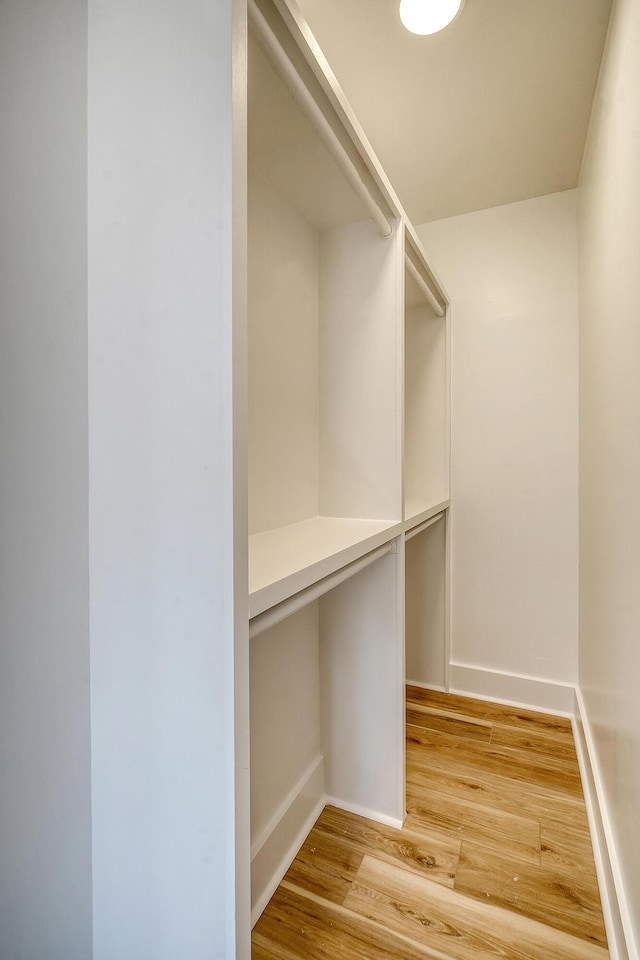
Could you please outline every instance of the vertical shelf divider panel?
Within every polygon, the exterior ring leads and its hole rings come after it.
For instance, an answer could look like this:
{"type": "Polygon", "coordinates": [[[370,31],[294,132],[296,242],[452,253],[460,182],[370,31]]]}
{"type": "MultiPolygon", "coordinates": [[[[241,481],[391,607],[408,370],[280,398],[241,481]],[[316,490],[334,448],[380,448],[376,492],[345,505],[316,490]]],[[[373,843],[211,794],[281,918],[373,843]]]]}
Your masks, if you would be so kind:
{"type": "Polygon", "coordinates": [[[406,675],[407,683],[442,690],[446,689],[447,635],[448,626],[447,605],[446,525],[448,510],[438,515],[420,532],[413,536],[405,535],[405,631],[406,675]]]}
{"type": "Polygon", "coordinates": [[[407,232],[405,238],[405,334],[404,425],[404,521],[417,521],[431,508],[440,507],[449,499],[448,388],[448,311],[446,305],[440,305],[429,288],[423,256],[407,232]]]}
{"type": "Polygon", "coordinates": [[[357,813],[399,827],[404,821],[404,713],[403,646],[397,627],[401,595],[397,588],[397,555],[394,551],[325,596],[320,613],[320,648],[322,740],[325,746],[326,789],[329,801],[357,813]]]}

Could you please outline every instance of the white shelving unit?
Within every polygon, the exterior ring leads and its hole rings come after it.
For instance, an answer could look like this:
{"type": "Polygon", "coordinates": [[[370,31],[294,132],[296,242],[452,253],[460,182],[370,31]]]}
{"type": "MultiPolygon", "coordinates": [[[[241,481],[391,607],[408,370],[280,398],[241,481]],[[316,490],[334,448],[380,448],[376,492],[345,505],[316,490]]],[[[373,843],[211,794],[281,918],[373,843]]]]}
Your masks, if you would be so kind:
{"type": "MultiPolygon", "coordinates": [[[[448,311],[446,294],[427,265],[417,237],[305,22],[289,0],[249,0],[248,87],[248,486],[251,758],[251,876],[253,920],[259,915],[326,801],[397,826],[404,818],[404,758],[405,602],[411,603],[411,624],[441,613],[418,596],[425,551],[404,541],[411,528],[448,509],[447,422],[448,311]]],[[[446,579],[446,564],[429,536],[429,563],[441,561],[440,576],[446,579]]]]}

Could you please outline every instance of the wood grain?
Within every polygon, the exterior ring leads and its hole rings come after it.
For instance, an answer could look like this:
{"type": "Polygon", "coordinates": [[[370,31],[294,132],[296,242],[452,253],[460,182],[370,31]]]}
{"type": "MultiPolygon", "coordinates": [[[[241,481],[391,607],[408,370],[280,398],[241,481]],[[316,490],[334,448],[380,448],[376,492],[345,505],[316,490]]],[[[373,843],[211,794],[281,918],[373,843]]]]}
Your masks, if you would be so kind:
{"type": "Polygon", "coordinates": [[[463,842],[455,883],[455,890],[486,903],[488,901],[539,921],[545,924],[605,947],[606,939],[597,883],[584,874],[575,870],[572,874],[545,865],[533,869],[527,864],[470,842],[463,842]]]}
{"type": "Polygon", "coordinates": [[[514,726],[523,729],[532,728],[537,730],[557,731],[572,734],[571,722],[569,718],[535,712],[524,708],[518,708],[458,695],[447,694],[443,692],[429,690],[407,685],[407,703],[412,704],[420,704],[445,710],[449,713],[453,713],[468,721],[472,718],[514,726]]]}
{"type": "Polygon", "coordinates": [[[570,960],[603,960],[608,954],[602,948],[524,917],[515,917],[513,913],[496,906],[479,903],[446,888],[437,886],[399,869],[365,856],[356,882],[346,902],[348,908],[366,915],[373,914],[391,928],[443,953],[452,960],[476,960],[480,958],[506,956],[513,960],[570,960]]]}
{"type": "Polygon", "coordinates": [[[407,817],[402,831],[326,806],[253,932],[253,960],[380,960],[393,957],[408,960],[607,960],[608,954],[585,807],[569,720],[409,687],[408,717],[413,721],[407,727],[407,817]]]}
{"type": "Polygon", "coordinates": [[[551,791],[582,797],[582,791],[578,769],[565,761],[541,755],[529,755],[526,751],[449,736],[440,732],[413,725],[407,725],[407,757],[409,761],[426,763],[437,762],[435,758],[437,754],[462,768],[491,771],[506,776],[510,779],[537,787],[542,794],[551,791]],[[426,751],[414,748],[432,748],[426,751]]]}
{"type": "Polygon", "coordinates": [[[500,745],[524,751],[533,756],[538,755],[549,757],[554,757],[569,764],[577,771],[577,757],[573,738],[570,733],[562,734],[555,733],[551,735],[529,729],[525,730],[520,730],[511,726],[494,723],[492,728],[491,741],[492,745],[500,745]]]}
{"type": "Polygon", "coordinates": [[[309,960],[388,960],[391,956],[399,960],[423,960],[434,955],[374,919],[327,902],[283,881],[256,926],[254,934],[262,945],[275,943],[284,947],[286,959],[309,960]]]}
{"type": "Polygon", "coordinates": [[[407,823],[401,831],[331,806],[327,806],[316,826],[315,834],[326,835],[338,850],[349,850],[361,860],[364,855],[369,854],[382,861],[392,863],[430,878],[434,882],[453,886],[462,841],[457,837],[422,828],[413,831],[407,823]]]}
{"type": "Polygon", "coordinates": [[[469,768],[459,764],[453,764],[449,758],[442,758],[432,753],[426,756],[422,754],[407,759],[407,797],[419,796],[429,789],[434,789],[459,798],[475,802],[482,806],[536,820],[550,827],[557,826],[558,830],[550,839],[554,843],[557,835],[564,827],[589,832],[583,799],[572,792],[547,792],[537,784],[509,779],[506,771],[497,772],[478,767],[469,768]]]}
{"type": "Polygon", "coordinates": [[[540,864],[540,825],[537,821],[482,805],[472,800],[462,799],[451,794],[439,792],[430,787],[415,793],[411,790],[407,794],[407,826],[414,829],[423,826],[459,836],[461,840],[474,839],[488,845],[506,849],[516,858],[540,864]]]}
{"type": "Polygon", "coordinates": [[[491,737],[492,725],[483,721],[463,720],[452,715],[440,711],[436,712],[417,706],[409,705],[407,708],[406,719],[409,724],[467,739],[489,742],[491,737]]]}

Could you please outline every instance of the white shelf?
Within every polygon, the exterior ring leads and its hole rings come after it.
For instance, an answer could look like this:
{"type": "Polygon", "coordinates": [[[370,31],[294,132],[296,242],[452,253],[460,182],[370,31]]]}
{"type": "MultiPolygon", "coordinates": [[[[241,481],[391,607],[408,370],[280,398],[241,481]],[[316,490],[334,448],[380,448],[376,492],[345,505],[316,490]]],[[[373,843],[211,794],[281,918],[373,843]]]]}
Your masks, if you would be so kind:
{"type": "Polygon", "coordinates": [[[249,617],[253,617],[339,569],[400,534],[403,525],[399,522],[317,516],[294,524],[252,535],[249,539],[249,617]]]}
{"type": "Polygon", "coordinates": [[[450,506],[450,500],[447,498],[435,503],[422,500],[411,499],[406,501],[405,506],[405,513],[404,530],[408,531],[419,524],[422,523],[446,509],[450,506]]]}

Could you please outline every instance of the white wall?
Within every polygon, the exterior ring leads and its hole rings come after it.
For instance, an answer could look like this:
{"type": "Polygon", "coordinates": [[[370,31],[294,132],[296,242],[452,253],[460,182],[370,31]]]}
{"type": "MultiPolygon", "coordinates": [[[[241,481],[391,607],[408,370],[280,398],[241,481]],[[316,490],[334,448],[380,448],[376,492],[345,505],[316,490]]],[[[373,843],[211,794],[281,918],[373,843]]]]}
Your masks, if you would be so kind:
{"type": "Polygon", "coordinates": [[[0,7],[0,444],[0,957],[27,960],[87,960],[91,955],[91,858],[89,712],[86,299],[86,3],[76,0],[42,3],[7,0],[0,7]]]}
{"type": "Polygon", "coordinates": [[[640,832],[637,827],[640,808],[640,599],[640,383],[640,119],[640,6],[631,0],[619,0],[615,5],[581,174],[579,216],[580,270],[580,682],[596,752],[629,912],[624,915],[629,942],[640,941],[640,832]]]}
{"type": "MultiPolygon", "coordinates": [[[[419,234],[452,299],[452,661],[463,665],[562,682],[574,682],[577,676],[578,427],[576,193],[572,191],[421,225],[419,234]]],[[[493,687],[490,675],[479,674],[480,694],[508,693],[508,687],[493,687]]]]}
{"type": "MultiPolygon", "coordinates": [[[[248,956],[247,946],[234,946],[234,598],[240,615],[238,653],[245,658],[246,573],[234,567],[233,407],[232,356],[232,0],[89,0],[89,231],[89,360],[92,818],[93,822],[94,960],[164,960],[248,956]]],[[[246,551],[245,529],[238,525],[239,557],[246,551]]],[[[239,829],[249,828],[240,808],[239,829]]],[[[245,173],[239,156],[239,186],[245,173]]],[[[237,399],[242,410],[242,376],[237,399]]]]}

